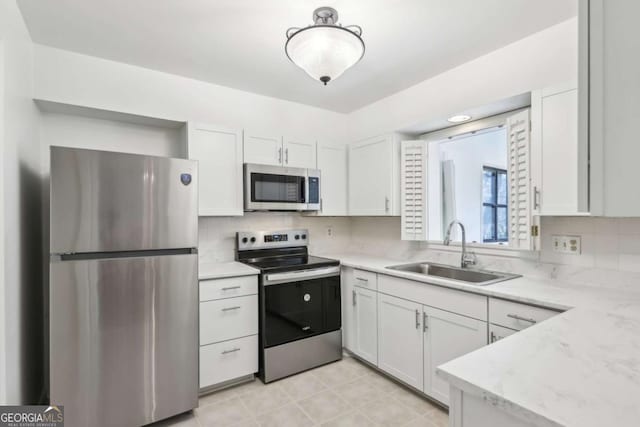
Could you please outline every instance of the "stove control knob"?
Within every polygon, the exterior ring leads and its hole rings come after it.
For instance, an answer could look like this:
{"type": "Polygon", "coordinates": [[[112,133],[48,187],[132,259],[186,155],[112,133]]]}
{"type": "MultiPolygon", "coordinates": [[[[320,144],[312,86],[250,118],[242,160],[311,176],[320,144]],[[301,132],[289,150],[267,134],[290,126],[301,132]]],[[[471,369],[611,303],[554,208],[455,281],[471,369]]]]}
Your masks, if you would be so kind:
{"type": "Polygon", "coordinates": [[[306,234],[302,234],[301,238],[304,239],[308,238],[307,237],[307,235],[306,234]]]}
{"type": "Polygon", "coordinates": [[[246,244],[248,242],[248,238],[247,237],[243,237],[245,238],[242,238],[242,243],[246,244]]]}
{"type": "Polygon", "coordinates": [[[255,243],[256,242],[256,238],[255,237],[251,237],[250,241],[252,242],[250,243],[255,243]]]}
{"type": "Polygon", "coordinates": [[[295,236],[295,240],[299,240],[300,239],[300,235],[296,234],[295,236]]]}

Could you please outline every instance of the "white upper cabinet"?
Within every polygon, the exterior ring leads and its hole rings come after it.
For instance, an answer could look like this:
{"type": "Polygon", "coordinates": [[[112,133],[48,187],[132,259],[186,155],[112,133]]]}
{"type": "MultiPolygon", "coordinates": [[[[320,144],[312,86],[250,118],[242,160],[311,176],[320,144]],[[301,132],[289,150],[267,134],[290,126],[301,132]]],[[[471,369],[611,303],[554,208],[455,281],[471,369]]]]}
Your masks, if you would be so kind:
{"type": "Polygon", "coordinates": [[[532,178],[534,185],[534,213],[541,215],[575,215],[587,212],[588,175],[586,165],[582,159],[586,158],[586,153],[580,153],[581,148],[578,143],[578,90],[576,82],[532,92],[531,124],[532,128],[532,178]]]}
{"type": "Polygon", "coordinates": [[[288,167],[309,168],[316,169],[316,140],[291,138],[286,137],[269,135],[264,133],[249,131],[245,131],[244,136],[244,162],[288,167]]]}
{"type": "Polygon", "coordinates": [[[618,217],[640,217],[640,193],[638,189],[640,149],[638,141],[638,113],[640,109],[640,85],[637,80],[640,75],[640,56],[638,52],[640,4],[637,0],[591,0],[579,2],[580,75],[580,123],[589,123],[590,209],[591,215],[618,217]],[[588,87],[588,95],[581,90],[588,87]],[[584,112],[588,104],[588,113],[584,112]]]}
{"type": "Polygon", "coordinates": [[[188,136],[188,158],[199,162],[198,172],[199,176],[199,216],[224,216],[243,215],[243,164],[242,131],[190,122],[187,126],[188,136]]]}
{"type": "Polygon", "coordinates": [[[400,176],[399,166],[400,144],[398,135],[393,134],[376,137],[350,144],[349,149],[349,215],[358,216],[400,216],[399,200],[400,186],[399,180],[400,176]]]}
{"type": "Polygon", "coordinates": [[[282,136],[270,136],[250,131],[245,131],[244,136],[244,162],[280,166],[283,161],[282,136]]]}
{"type": "Polygon", "coordinates": [[[532,179],[530,111],[526,109],[508,117],[506,121],[508,154],[508,184],[509,188],[508,207],[509,246],[515,249],[524,250],[534,250],[539,249],[539,229],[534,218],[534,192],[532,179]]]}
{"type": "Polygon", "coordinates": [[[401,235],[403,240],[412,240],[427,241],[428,211],[427,207],[428,193],[427,173],[428,155],[428,142],[419,140],[417,141],[402,141],[401,146],[400,164],[401,168],[400,176],[401,186],[400,198],[401,212],[401,235]]]}
{"type": "Polygon", "coordinates": [[[283,152],[283,166],[314,169],[316,168],[316,141],[303,139],[289,138],[285,137],[283,140],[283,144],[282,148],[283,152]]]}
{"type": "Polygon", "coordinates": [[[317,167],[321,172],[321,199],[319,215],[328,216],[342,216],[347,215],[348,211],[347,200],[348,176],[348,153],[346,144],[334,144],[323,141],[318,141],[317,146],[317,167]]]}

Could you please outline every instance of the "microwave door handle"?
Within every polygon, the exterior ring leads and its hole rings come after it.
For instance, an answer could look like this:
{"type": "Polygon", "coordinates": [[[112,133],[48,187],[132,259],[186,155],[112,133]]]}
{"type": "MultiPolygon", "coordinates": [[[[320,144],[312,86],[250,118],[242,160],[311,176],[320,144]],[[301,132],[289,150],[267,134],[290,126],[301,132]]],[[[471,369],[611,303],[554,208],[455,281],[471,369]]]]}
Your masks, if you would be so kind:
{"type": "Polygon", "coordinates": [[[301,178],[300,193],[300,203],[307,203],[306,194],[308,194],[308,180],[303,177],[301,178]]]}

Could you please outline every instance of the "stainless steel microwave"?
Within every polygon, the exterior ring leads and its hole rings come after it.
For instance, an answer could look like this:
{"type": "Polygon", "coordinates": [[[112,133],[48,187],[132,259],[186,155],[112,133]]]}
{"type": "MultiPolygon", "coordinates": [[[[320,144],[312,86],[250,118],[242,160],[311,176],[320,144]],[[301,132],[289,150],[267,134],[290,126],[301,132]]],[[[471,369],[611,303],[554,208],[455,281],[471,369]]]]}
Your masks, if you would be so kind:
{"type": "Polygon", "coordinates": [[[245,163],[244,168],[244,182],[245,186],[244,197],[244,206],[246,211],[264,210],[287,211],[316,211],[320,209],[320,170],[295,168],[245,163]]]}

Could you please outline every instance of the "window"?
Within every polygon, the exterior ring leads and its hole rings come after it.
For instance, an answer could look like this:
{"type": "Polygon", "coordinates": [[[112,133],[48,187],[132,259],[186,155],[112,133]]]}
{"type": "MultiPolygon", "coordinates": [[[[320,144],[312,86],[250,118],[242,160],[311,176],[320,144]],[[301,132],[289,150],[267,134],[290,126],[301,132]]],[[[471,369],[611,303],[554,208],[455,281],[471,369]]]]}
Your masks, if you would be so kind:
{"type": "Polygon", "coordinates": [[[487,243],[508,242],[508,213],[507,190],[507,170],[484,166],[483,169],[482,195],[483,193],[483,210],[482,214],[483,220],[483,242],[487,243]]]}

